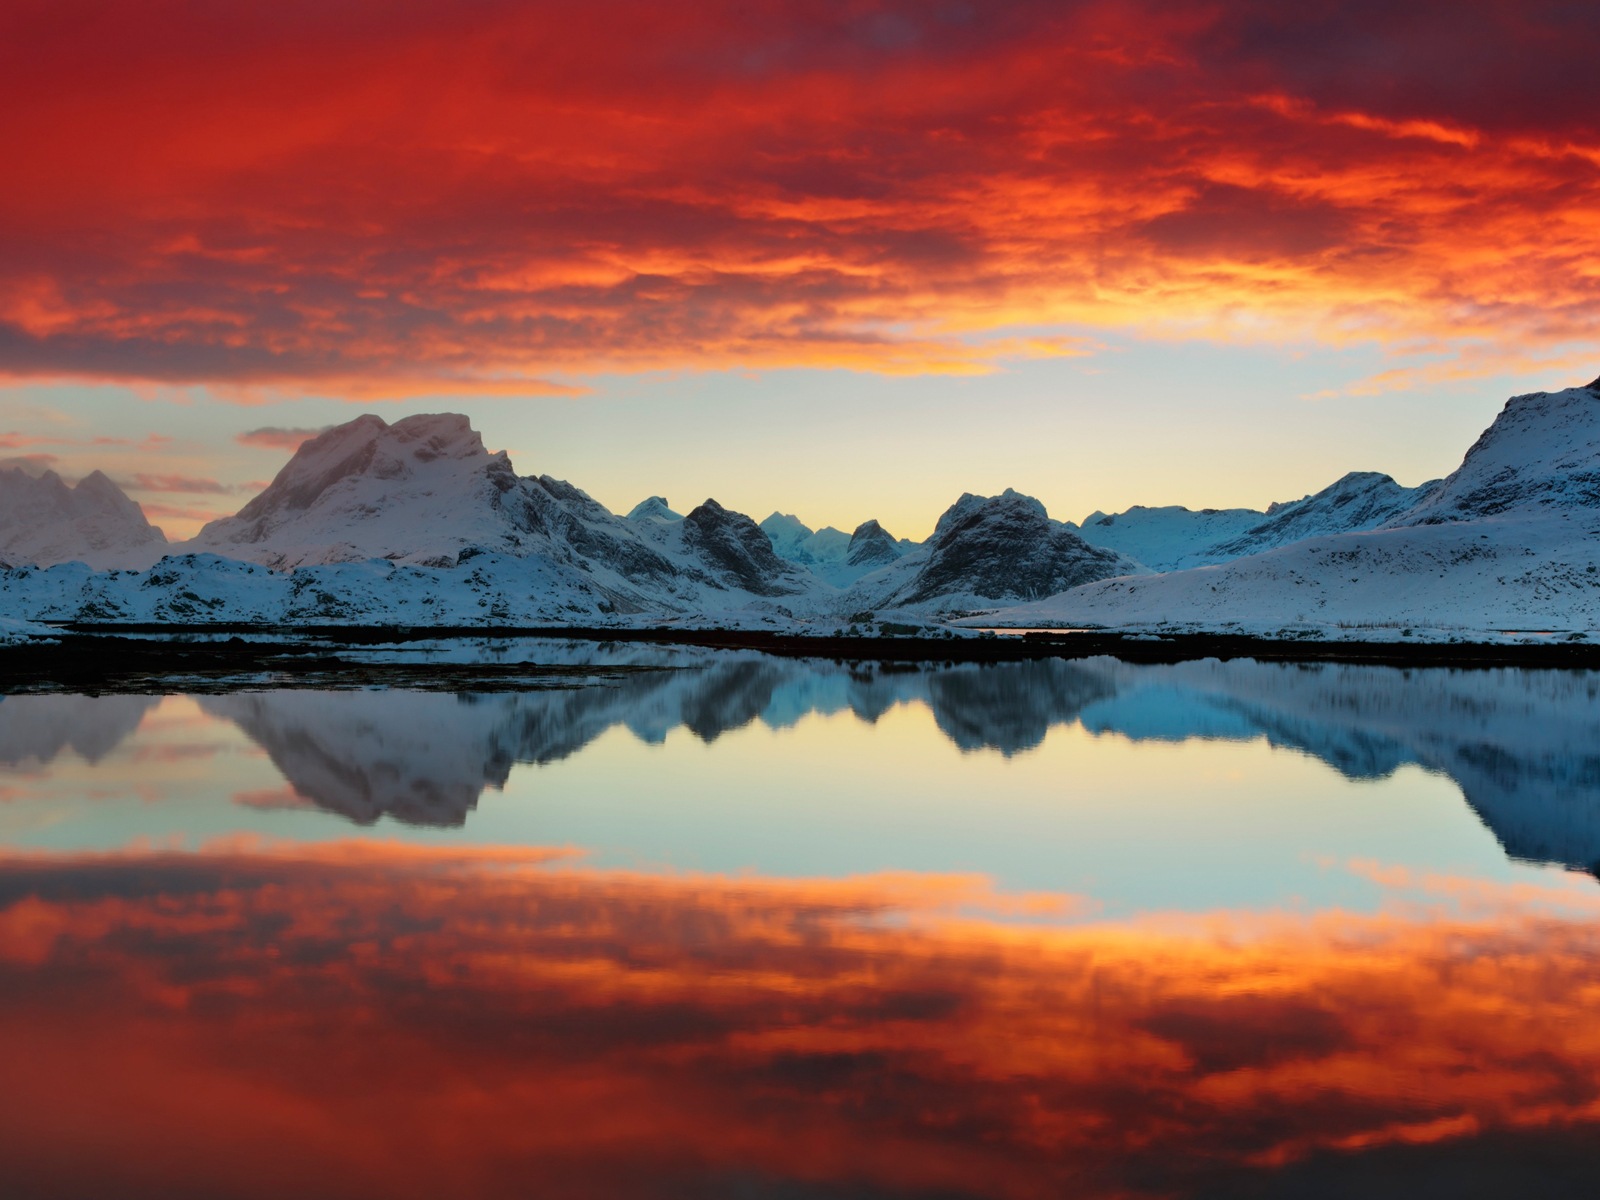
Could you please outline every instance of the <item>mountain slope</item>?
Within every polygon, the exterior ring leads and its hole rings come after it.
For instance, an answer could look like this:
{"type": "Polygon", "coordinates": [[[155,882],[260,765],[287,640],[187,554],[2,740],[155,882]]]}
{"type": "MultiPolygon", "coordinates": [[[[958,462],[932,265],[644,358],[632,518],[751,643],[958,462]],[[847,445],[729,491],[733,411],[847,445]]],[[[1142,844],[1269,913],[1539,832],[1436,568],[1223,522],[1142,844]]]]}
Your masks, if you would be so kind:
{"type": "Polygon", "coordinates": [[[1512,397],[1488,429],[1468,451],[1460,467],[1392,523],[1399,525],[1420,525],[1472,520],[1511,512],[1592,511],[1600,508],[1600,381],[1553,393],[1534,393],[1512,397]]]}
{"type": "Polygon", "coordinates": [[[19,466],[0,467],[0,559],[15,566],[32,565],[46,566],[79,560],[97,568],[150,562],[167,542],[163,532],[149,523],[141,508],[104,474],[97,470],[71,487],[52,469],[35,474],[19,466]]]}
{"type": "Polygon", "coordinates": [[[1217,565],[1139,579],[1100,582],[995,615],[994,620],[1017,624],[1186,625],[1208,628],[1274,628],[1300,624],[1352,628],[1412,626],[1471,630],[1528,629],[1584,633],[1600,624],[1600,386],[1514,397],[1471,449],[1460,467],[1382,529],[1313,538],[1217,565]]]}

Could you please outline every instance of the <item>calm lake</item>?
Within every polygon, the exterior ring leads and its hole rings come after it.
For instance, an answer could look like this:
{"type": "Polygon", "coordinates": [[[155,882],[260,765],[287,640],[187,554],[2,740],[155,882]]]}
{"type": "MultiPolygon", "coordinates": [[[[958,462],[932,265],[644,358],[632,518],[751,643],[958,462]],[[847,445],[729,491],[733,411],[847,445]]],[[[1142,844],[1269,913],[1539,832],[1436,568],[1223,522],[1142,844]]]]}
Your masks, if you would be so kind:
{"type": "Polygon", "coordinates": [[[1216,662],[1137,667],[1109,659],[917,668],[791,660],[744,653],[552,643],[407,651],[436,660],[496,653],[594,667],[594,674],[506,692],[244,687],[200,695],[11,695],[0,700],[0,1192],[9,1197],[973,1197],[1578,1195],[1600,1180],[1600,673],[1216,662]]]}

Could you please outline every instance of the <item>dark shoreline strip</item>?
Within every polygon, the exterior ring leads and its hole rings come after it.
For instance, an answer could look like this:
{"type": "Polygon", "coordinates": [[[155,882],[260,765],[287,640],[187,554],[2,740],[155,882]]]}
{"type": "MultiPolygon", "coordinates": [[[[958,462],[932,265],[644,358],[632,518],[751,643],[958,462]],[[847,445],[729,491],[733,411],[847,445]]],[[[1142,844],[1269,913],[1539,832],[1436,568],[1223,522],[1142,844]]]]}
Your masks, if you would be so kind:
{"type": "Polygon", "coordinates": [[[1177,635],[1156,640],[1095,632],[964,638],[901,636],[863,637],[803,637],[758,631],[586,628],[429,627],[84,625],[63,626],[61,644],[0,647],[0,692],[69,688],[87,691],[151,690],[164,679],[182,678],[186,687],[339,686],[392,686],[483,690],[566,685],[640,669],[520,663],[379,663],[339,658],[339,649],[430,640],[539,638],[620,643],[649,643],[754,651],[786,657],[911,664],[990,663],[1103,656],[1141,663],[1168,663],[1207,658],[1313,663],[1330,662],[1406,667],[1487,668],[1508,666],[1559,669],[1600,668],[1600,646],[1578,641],[1540,644],[1331,642],[1224,635],[1177,635]]]}

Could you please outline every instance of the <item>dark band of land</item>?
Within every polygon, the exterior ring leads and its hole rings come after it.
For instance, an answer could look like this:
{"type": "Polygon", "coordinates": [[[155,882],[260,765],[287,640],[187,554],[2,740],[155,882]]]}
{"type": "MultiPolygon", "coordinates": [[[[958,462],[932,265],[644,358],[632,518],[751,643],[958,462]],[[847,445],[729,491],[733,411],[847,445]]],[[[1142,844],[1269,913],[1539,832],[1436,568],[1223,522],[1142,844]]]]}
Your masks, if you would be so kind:
{"type": "Polygon", "coordinates": [[[1600,645],[1582,641],[1474,643],[1332,641],[1208,634],[1132,635],[1101,631],[955,637],[911,635],[811,637],[763,631],[672,628],[297,626],[238,625],[63,625],[59,642],[0,647],[0,692],[67,690],[91,693],[225,690],[242,686],[323,688],[378,686],[475,691],[561,686],[653,668],[540,662],[535,651],[519,662],[383,662],[370,656],[375,646],[461,639],[591,641],[604,644],[649,643],[760,652],[779,656],[914,665],[945,665],[1109,656],[1137,663],[1170,663],[1207,658],[1294,662],[1338,662],[1402,667],[1600,669],[1600,645]]]}

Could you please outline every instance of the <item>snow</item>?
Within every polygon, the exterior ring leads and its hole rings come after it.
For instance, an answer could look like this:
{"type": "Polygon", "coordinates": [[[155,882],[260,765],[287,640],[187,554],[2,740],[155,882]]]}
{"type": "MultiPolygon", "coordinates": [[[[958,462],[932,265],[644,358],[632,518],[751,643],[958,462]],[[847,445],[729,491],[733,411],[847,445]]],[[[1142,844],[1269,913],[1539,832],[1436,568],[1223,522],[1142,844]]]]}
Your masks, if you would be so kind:
{"type": "Polygon", "coordinates": [[[838,569],[845,567],[852,536],[830,526],[814,531],[795,515],[774,512],[759,524],[770,540],[774,550],[782,559],[812,568],[823,578],[839,575],[838,569]]]}

